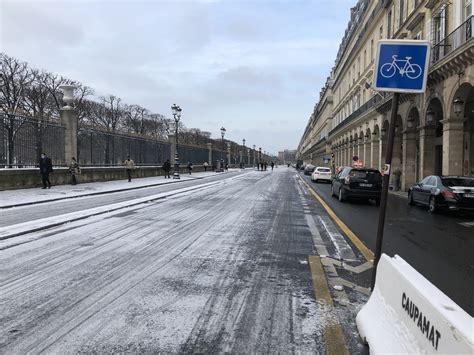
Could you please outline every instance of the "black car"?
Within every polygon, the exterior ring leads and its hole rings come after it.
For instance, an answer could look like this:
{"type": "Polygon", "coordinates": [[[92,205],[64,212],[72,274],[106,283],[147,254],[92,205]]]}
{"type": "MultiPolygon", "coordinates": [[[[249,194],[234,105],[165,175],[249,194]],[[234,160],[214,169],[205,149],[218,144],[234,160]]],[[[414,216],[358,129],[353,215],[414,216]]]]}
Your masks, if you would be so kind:
{"type": "Polygon", "coordinates": [[[304,175],[311,175],[315,169],[316,167],[313,165],[309,164],[305,166],[304,171],[304,175]]]}
{"type": "Polygon", "coordinates": [[[439,176],[433,175],[425,178],[410,188],[408,192],[408,203],[411,205],[420,204],[428,206],[429,212],[435,212],[441,209],[458,210],[462,209],[467,210],[474,210],[474,178],[455,176],[439,176]]]}
{"type": "Polygon", "coordinates": [[[337,196],[340,202],[342,202],[347,199],[370,200],[374,200],[377,206],[380,202],[382,185],[382,177],[380,172],[376,169],[362,168],[345,167],[333,178],[331,186],[331,192],[332,196],[337,196]]]}

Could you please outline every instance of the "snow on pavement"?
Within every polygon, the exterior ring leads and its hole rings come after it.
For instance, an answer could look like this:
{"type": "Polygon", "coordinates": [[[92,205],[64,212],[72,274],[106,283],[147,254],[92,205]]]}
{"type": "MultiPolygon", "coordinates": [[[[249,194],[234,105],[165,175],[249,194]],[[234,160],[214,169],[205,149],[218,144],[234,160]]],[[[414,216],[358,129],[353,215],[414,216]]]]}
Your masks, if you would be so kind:
{"type": "Polygon", "coordinates": [[[60,185],[54,186],[50,189],[32,188],[25,189],[7,190],[0,191],[0,208],[13,205],[17,205],[47,201],[57,200],[67,198],[86,196],[94,194],[105,193],[113,191],[139,188],[143,187],[174,183],[217,175],[215,172],[199,172],[191,175],[181,174],[181,180],[166,179],[162,176],[143,178],[132,179],[131,183],[126,180],[117,180],[111,181],[86,183],[75,185],[60,185]]]}
{"type": "Polygon", "coordinates": [[[3,251],[0,255],[0,349],[1,353],[156,352],[227,352],[238,353],[261,352],[283,353],[294,352],[325,352],[323,340],[325,311],[315,300],[308,265],[300,262],[312,253],[313,245],[299,200],[290,198],[297,193],[295,183],[286,169],[274,172],[253,172],[240,179],[226,180],[219,189],[198,191],[179,197],[149,203],[141,207],[110,215],[104,215],[63,226],[47,233],[41,232],[42,237],[3,251]]]}

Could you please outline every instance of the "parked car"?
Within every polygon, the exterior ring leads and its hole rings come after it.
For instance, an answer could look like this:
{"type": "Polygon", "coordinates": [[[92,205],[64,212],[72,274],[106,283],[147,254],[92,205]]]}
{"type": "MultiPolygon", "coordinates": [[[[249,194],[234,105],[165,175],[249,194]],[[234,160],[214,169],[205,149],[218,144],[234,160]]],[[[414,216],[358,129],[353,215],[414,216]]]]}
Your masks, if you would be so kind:
{"type": "Polygon", "coordinates": [[[441,209],[456,210],[474,210],[474,178],[455,176],[441,176],[433,175],[425,178],[413,186],[409,188],[408,195],[408,203],[411,205],[419,204],[428,206],[428,210],[433,213],[441,209]]]}
{"type": "Polygon", "coordinates": [[[376,205],[380,204],[382,184],[382,177],[380,172],[376,169],[362,168],[345,167],[332,179],[331,190],[331,194],[338,197],[339,201],[343,202],[347,199],[370,200],[374,200],[376,205]]]}
{"type": "Polygon", "coordinates": [[[327,167],[316,167],[311,175],[311,180],[315,182],[322,181],[331,182],[332,178],[331,169],[327,167]]]}
{"type": "Polygon", "coordinates": [[[304,175],[311,175],[313,172],[315,168],[315,166],[310,164],[307,164],[304,169],[304,175]]]}

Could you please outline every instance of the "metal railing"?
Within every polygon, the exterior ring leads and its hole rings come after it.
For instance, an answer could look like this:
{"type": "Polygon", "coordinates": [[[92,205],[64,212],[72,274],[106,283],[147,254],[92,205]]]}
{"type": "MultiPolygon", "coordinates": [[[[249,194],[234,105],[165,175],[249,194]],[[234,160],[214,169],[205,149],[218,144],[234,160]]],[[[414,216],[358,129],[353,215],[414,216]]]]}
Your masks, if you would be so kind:
{"type": "Polygon", "coordinates": [[[387,98],[389,94],[382,92],[371,97],[367,102],[362,105],[348,116],[341,122],[329,132],[328,136],[332,135],[340,129],[348,124],[367,111],[374,107],[379,103],[387,98]]]}
{"type": "Polygon", "coordinates": [[[79,129],[77,138],[78,152],[78,162],[80,166],[121,166],[128,155],[138,165],[161,165],[166,159],[170,159],[170,143],[151,138],[133,136],[115,132],[107,132],[91,128],[79,129]]]}
{"type": "Polygon", "coordinates": [[[30,168],[38,166],[40,155],[44,151],[52,160],[54,165],[64,165],[65,161],[64,146],[57,142],[64,142],[65,129],[57,122],[50,122],[19,115],[8,114],[0,113],[0,168],[30,168]]]}
{"type": "Polygon", "coordinates": [[[473,38],[473,33],[472,28],[474,16],[470,16],[467,20],[442,40],[434,45],[431,50],[431,65],[435,64],[441,60],[449,54],[473,38]]]}

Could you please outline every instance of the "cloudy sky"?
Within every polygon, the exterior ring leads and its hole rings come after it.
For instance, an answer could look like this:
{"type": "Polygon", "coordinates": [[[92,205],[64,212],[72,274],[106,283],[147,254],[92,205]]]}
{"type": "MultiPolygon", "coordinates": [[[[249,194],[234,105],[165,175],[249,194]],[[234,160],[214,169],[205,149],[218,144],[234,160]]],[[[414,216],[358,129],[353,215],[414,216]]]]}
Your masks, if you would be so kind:
{"type": "Polygon", "coordinates": [[[129,104],[139,104],[155,112],[171,116],[170,105],[177,102],[183,109],[182,121],[188,127],[195,127],[211,132],[214,137],[220,137],[219,129],[223,125],[227,130],[226,138],[239,142],[245,137],[248,146],[255,145],[276,154],[278,150],[296,148],[323,84],[333,64],[338,47],[349,18],[349,10],[357,0],[206,0],[93,1],[85,0],[41,1],[14,1],[0,0],[0,51],[29,63],[33,67],[63,75],[92,87],[98,95],[114,94],[129,104]]]}

